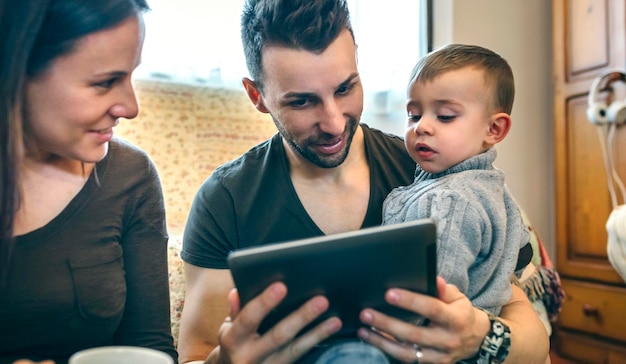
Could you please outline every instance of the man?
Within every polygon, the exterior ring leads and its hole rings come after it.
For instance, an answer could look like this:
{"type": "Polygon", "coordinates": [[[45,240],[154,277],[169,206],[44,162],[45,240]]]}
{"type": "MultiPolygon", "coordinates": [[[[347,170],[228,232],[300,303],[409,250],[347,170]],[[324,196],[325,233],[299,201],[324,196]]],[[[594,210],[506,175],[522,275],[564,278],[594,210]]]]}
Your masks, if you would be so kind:
{"type": "MultiPolygon", "coordinates": [[[[340,329],[339,318],[330,318],[296,339],[295,334],[328,308],[328,301],[323,297],[314,297],[263,336],[255,334],[260,321],[285,296],[287,288],[280,283],[273,284],[241,310],[226,260],[229,251],[244,247],[353,230],[381,223],[382,202],[392,188],[412,182],[415,165],[406,152],[401,138],[383,134],[359,123],[363,105],[363,91],[357,67],[355,43],[345,0],[251,0],[245,5],[242,20],[242,37],[250,78],[242,81],[248,96],[258,110],[271,115],[279,131],[273,138],[255,147],[238,159],[218,168],[200,189],[194,201],[185,232],[182,256],[186,262],[187,292],[181,323],[179,350],[181,362],[196,360],[211,362],[293,362],[308,353],[317,344],[340,329]]],[[[468,299],[454,288],[440,281],[440,300],[404,291],[390,291],[388,301],[431,318],[431,328],[420,328],[388,317],[367,309],[360,315],[366,324],[379,328],[398,340],[363,331],[359,336],[400,360],[456,360],[476,354],[490,326],[487,315],[472,307],[468,299]],[[428,340],[421,339],[418,330],[438,329],[428,340]]],[[[543,361],[548,351],[547,334],[526,300],[517,293],[508,311],[503,309],[503,317],[517,317],[515,321],[507,321],[512,330],[524,330],[514,336],[517,344],[509,357],[524,357],[524,362],[543,361]]]]}

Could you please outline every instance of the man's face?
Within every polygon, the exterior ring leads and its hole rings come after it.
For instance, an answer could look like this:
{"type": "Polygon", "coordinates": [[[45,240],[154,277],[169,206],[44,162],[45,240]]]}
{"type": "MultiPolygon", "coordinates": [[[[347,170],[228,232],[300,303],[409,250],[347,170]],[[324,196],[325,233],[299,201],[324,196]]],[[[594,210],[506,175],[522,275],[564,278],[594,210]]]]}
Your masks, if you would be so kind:
{"type": "Polygon", "coordinates": [[[363,91],[357,67],[354,41],[349,31],[345,29],[321,54],[275,46],[266,47],[263,51],[263,62],[264,86],[260,101],[271,115],[281,135],[294,152],[296,157],[321,168],[333,168],[339,166],[347,157],[350,145],[360,119],[363,107],[363,91]]]}

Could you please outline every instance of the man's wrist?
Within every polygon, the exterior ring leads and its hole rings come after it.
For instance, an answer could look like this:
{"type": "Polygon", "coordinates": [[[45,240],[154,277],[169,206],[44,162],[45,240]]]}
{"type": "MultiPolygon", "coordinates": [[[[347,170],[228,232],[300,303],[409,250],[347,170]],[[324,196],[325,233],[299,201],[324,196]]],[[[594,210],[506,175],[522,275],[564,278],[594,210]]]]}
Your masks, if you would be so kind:
{"type": "Polygon", "coordinates": [[[480,346],[476,355],[470,358],[462,360],[460,363],[465,364],[496,364],[503,363],[509,353],[511,343],[510,334],[510,328],[501,320],[490,312],[477,307],[488,315],[490,328],[480,346]]]}

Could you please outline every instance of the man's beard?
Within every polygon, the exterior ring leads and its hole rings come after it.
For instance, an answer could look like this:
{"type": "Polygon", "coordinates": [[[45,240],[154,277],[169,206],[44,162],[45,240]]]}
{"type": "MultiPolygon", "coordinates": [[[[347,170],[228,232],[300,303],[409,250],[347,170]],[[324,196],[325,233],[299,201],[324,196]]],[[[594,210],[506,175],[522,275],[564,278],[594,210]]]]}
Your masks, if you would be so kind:
{"type": "Polygon", "coordinates": [[[326,141],[336,139],[336,137],[331,135],[323,134],[309,137],[300,144],[298,144],[294,138],[274,119],[274,122],[281,136],[286,140],[293,150],[303,158],[313,164],[321,168],[334,168],[342,164],[346,159],[354,136],[359,123],[354,119],[350,118],[347,123],[344,133],[341,137],[347,139],[343,150],[331,156],[322,156],[313,151],[313,150],[310,146],[326,141]]]}

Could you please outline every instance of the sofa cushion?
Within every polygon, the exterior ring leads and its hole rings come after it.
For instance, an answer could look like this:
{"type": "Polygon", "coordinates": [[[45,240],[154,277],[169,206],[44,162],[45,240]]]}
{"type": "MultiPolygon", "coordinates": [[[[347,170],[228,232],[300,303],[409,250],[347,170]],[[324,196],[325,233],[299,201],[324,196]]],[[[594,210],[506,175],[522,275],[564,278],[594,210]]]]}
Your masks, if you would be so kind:
{"type": "Polygon", "coordinates": [[[269,138],[276,132],[276,128],[268,114],[263,114],[256,110],[242,89],[236,90],[195,85],[143,80],[136,80],[134,83],[140,106],[139,116],[131,120],[122,120],[115,130],[116,135],[127,140],[146,151],[156,165],[162,182],[167,214],[167,222],[170,233],[176,234],[182,231],[194,196],[201,183],[209,176],[216,167],[239,156],[258,143],[269,138]]]}

